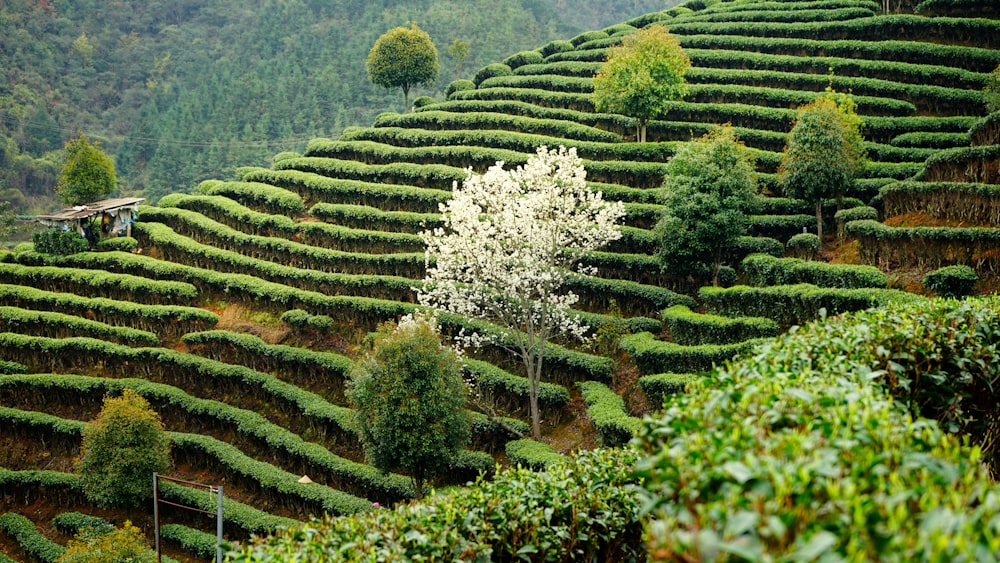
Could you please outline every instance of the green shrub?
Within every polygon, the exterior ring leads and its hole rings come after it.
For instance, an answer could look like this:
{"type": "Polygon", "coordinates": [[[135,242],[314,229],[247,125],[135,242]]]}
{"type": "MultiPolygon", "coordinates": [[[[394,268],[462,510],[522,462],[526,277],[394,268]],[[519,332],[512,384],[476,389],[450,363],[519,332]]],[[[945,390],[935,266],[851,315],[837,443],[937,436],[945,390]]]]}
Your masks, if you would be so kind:
{"type": "Polygon", "coordinates": [[[754,339],[732,344],[705,344],[688,346],[659,340],[651,333],[644,332],[624,337],[620,340],[621,348],[631,356],[642,375],[669,372],[694,373],[706,371],[750,350],[766,339],[754,339]]]}
{"type": "Polygon", "coordinates": [[[821,244],[818,235],[811,233],[799,233],[789,238],[786,244],[786,250],[795,258],[806,260],[811,260],[815,258],[820,249],[821,244]]]}
{"type": "MultiPolygon", "coordinates": [[[[189,554],[201,559],[211,561],[217,556],[217,536],[178,524],[163,524],[160,529],[162,540],[176,545],[189,554]]],[[[222,546],[223,555],[235,547],[224,539],[222,546]]]]}
{"type": "Polygon", "coordinates": [[[156,563],[158,559],[157,554],[146,545],[143,532],[126,520],[122,528],[99,534],[85,532],[80,534],[68,543],[66,550],[58,559],[56,563],[114,563],[126,561],[130,563],[156,563]]]}
{"type": "Polygon", "coordinates": [[[625,561],[640,558],[638,507],[628,487],[634,458],[626,449],[589,452],[551,465],[541,474],[522,468],[503,470],[490,480],[480,479],[471,487],[430,497],[427,501],[391,510],[378,510],[366,515],[314,523],[271,538],[260,538],[230,557],[235,562],[257,562],[286,561],[328,557],[331,552],[344,561],[401,559],[452,560],[460,553],[463,560],[511,561],[543,556],[548,560],[625,561]]]}
{"type": "Polygon", "coordinates": [[[68,255],[82,252],[86,252],[89,248],[89,244],[85,238],[75,231],[63,231],[57,228],[49,228],[44,230],[33,233],[32,240],[35,251],[46,254],[61,255],[68,255]]]}
{"type": "Polygon", "coordinates": [[[97,244],[97,251],[113,251],[134,252],[138,247],[138,243],[136,239],[132,237],[117,237],[113,238],[101,239],[97,244]]]}
{"type": "Polygon", "coordinates": [[[544,57],[548,57],[553,54],[575,50],[574,44],[567,40],[554,40],[544,46],[539,50],[544,57]]]}
{"type": "Polygon", "coordinates": [[[564,462],[566,457],[560,454],[547,444],[528,438],[524,438],[507,442],[505,452],[509,459],[512,467],[522,467],[534,471],[542,471],[551,466],[564,462]]]}
{"type": "MultiPolygon", "coordinates": [[[[239,202],[249,207],[255,207],[263,209],[272,214],[283,215],[294,218],[304,211],[304,203],[299,195],[277,184],[247,181],[239,182],[226,182],[215,180],[205,180],[198,185],[197,190],[204,195],[217,195],[224,196],[239,202]]],[[[293,157],[273,162],[276,167],[280,162],[295,161],[293,157]]]]}
{"type": "Polygon", "coordinates": [[[500,63],[492,63],[481,68],[475,75],[473,81],[477,87],[486,79],[499,76],[507,76],[512,74],[512,70],[510,66],[500,63]]]}
{"type": "Polygon", "coordinates": [[[528,64],[539,64],[543,62],[544,56],[537,50],[532,50],[528,51],[522,51],[514,54],[501,61],[512,69],[528,64]]]}
{"type": "Polygon", "coordinates": [[[414,99],[412,104],[414,109],[423,107],[431,105],[437,102],[433,97],[424,95],[426,96],[420,96],[414,99]]]}
{"type": "Polygon", "coordinates": [[[964,265],[953,265],[937,269],[925,275],[922,281],[924,287],[933,291],[943,298],[956,298],[971,295],[979,276],[971,267],[964,265]]]}
{"type": "Polygon", "coordinates": [[[98,534],[102,534],[110,532],[114,530],[114,526],[102,518],[77,512],[62,512],[50,521],[61,533],[71,536],[75,536],[83,530],[87,528],[98,534]]]}
{"type": "Polygon", "coordinates": [[[745,317],[733,318],[692,312],[687,306],[679,305],[664,310],[661,315],[665,329],[674,343],[689,346],[701,344],[734,344],[754,339],[778,336],[779,326],[770,319],[759,317],[745,317]]]}
{"type": "Polygon", "coordinates": [[[473,81],[465,79],[457,79],[448,84],[445,93],[447,98],[451,99],[453,93],[465,90],[475,90],[476,85],[473,81]]]}
{"type": "Polygon", "coordinates": [[[869,266],[849,265],[807,261],[794,258],[776,258],[767,255],[755,254],[747,257],[742,264],[751,286],[774,286],[796,284],[811,284],[819,287],[852,289],[865,288],[885,288],[888,282],[887,276],[876,268],[869,266]]]}
{"type": "Polygon", "coordinates": [[[878,212],[875,208],[867,206],[861,206],[837,211],[834,217],[839,226],[848,222],[858,220],[878,220],[878,212]]]}
{"type": "MultiPolygon", "coordinates": [[[[971,378],[962,372],[993,344],[998,325],[996,301],[976,304],[940,302],[853,314],[814,325],[783,338],[753,358],[727,367],[676,399],[660,419],[648,422],[639,435],[641,498],[653,508],[648,528],[648,552],[695,559],[734,552],[747,561],[828,557],[845,560],[914,561],[991,560],[1000,548],[996,531],[1000,493],[982,462],[980,450],[945,434],[937,423],[911,417],[879,384],[886,384],[892,391],[929,393],[929,403],[953,413],[951,406],[969,407],[967,393],[996,375],[996,363],[985,361],[971,378]],[[940,357],[935,353],[943,343],[948,348],[940,357]]],[[[986,393],[977,403],[991,402],[995,413],[995,401],[986,393]]]]}
{"type": "Polygon", "coordinates": [[[640,420],[627,414],[623,398],[602,383],[590,381],[579,382],[584,403],[587,407],[587,414],[597,430],[600,443],[606,447],[616,447],[626,445],[631,439],[640,425],[640,420]]]}
{"type": "Polygon", "coordinates": [[[660,373],[642,376],[637,380],[640,388],[653,408],[653,412],[659,412],[663,407],[667,396],[683,393],[690,384],[701,379],[703,375],[695,374],[660,373]]]}
{"type": "Polygon", "coordinates": [[[24,374],[28,373],[28,368],[24,365],[16,362],[4,360],[0,360],[0,374],[24,374]]]}

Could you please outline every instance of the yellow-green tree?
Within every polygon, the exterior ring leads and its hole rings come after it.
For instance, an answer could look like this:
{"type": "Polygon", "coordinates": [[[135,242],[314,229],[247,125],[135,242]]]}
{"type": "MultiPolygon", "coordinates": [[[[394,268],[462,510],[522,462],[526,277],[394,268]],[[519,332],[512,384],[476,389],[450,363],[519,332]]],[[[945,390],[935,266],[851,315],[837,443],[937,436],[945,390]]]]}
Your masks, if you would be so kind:
{"type": "Polygon", "coordinates": [[[152,410],[148,402],[133,390],[127,388],[120,397],[105,397],[103,407],[98,417],[84,426],[81,453],[76,469],[80,474],[84,493],[88,500],[101,507],[117,507],[132,508],[152,498],[152,477],[154,472],[163,472],[170,468],[170,440],[157,413],[152,410]]]}
{"type": "Polygon", "coordinates": [[[366,61],[366,68],[370,79],[374,84],[387,88],[401,88],[404,94],[404,112],[409,111],[409,92],[411,87],[418,85],[432,85],[440,73],[437,50],[428,34],[419,28],[412,21],[409,28],[401,26],[390,30],[378,38],[370,51],[366,61]]]}
{"type": "Polygon", "coordinates": [[[681,99],[688,91],[684,76],[691,65],[690,59],[682,49],[678,39],[664,26],[657,24],[645,28],[632,35],[626,36],[621,45],[609,49],[607,59],[594,79],[594,104],[597,111],[620,113],[637,119],[637,140],[643,143],[646,139],[646,126],[649,120],[654,119],[668,110],[670,101],[681,99]]]}
{"type": "Polygon", "coordinates": [[[141,530],[126,520],[122,528],[117,529],[105,534],[95,533],[92,529],[86,528],[77,535],[75,539],[69,541],[65,552],[57,559],[55,563],[117,563],[121,562],[138,563],[153,563],[157,561],[156,553],[146,545],[145,540],[141,530]]]}
{"type": "Polygon", "coordinates": [[[823,233],[822,214],[822,202],[824,198],[840,197],[864,167],[865,151],[860,130],[862,122],[854,110],[854,103],[850,96],[828,90],[814,101],[798,110],[796,121],[789,135],[778,173],[778,180],[786,195],[814,202],[817,224],[817,233],[822,244],[823,233]]]}
{"type": "Polygon", "coordinates": [[[73,205],[94,201],[117,190],[117,180],[113,161],[100,147],[99,143],[91,143],[82,132],[77,137],[68,141],[65,146],[66,156],[56,185],[56,192],[64,204],[73,205]]]}

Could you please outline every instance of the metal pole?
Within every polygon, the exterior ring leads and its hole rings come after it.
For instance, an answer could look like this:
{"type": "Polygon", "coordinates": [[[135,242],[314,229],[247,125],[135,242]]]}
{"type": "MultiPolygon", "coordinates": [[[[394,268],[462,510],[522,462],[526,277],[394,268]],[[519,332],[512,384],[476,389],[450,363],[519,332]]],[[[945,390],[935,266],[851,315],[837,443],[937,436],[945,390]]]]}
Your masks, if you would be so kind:
{"type": "Polygon", "coordinates": [[[154,535],[155,549],[157,557],[157,562],[161,563],[160,540],[159,511],[158,482],[158,474],[154,471],[153,476],[154,508],[154,535]]]}
{"type": "Polygon", "coordinates": [[[216,515],[217,515],[217,552],[216,563],[222,563],[222,549],[223,527],[223,488],[221,485],[217,488],[218,496],[218,503],[216,515]]]}

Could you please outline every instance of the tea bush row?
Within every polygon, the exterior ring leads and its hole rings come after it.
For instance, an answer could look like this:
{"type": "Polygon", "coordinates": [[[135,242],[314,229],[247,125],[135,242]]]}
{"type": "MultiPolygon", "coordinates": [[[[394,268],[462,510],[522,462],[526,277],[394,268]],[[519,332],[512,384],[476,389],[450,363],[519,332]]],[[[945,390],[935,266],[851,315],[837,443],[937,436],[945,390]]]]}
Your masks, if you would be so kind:
{"type": "Polygon", "coordinates": [[[706,371],[749,350],[766,339],[754,339],[732,344],[704,344],[687,346],[659,340],[651,333],[645,332],[622,337],[619,342],[622,349],[629,353],[642,375],[670,372],[691,373],[706,371]]]}
{"type": "Polygon", "coordinates": [[[734,344],[754,339],[778,336],[779,326],[773,320],[761,317],[725,317],[716,315],[696,313],[686,306],[678,305],[664,310],[661,315],[665,329],[673,343],[688,346],[702,344],[734,344]]]}
{"type": "Polygon", "coordinates": [[[195,212],[235,230],[262,237],[289,238],[310,246],[318,246],[347,252],[370,253],[401,253],[423,251],[423,244],[419,237],[402,233],[389,233],[370,228],[355,228],[308,221],[297,222],[283,216],[257,212],[223,196],[195,196],[180,194],[171,194],[160,199],[159,208],[177,208],[195,212]]]}
{"type": "MultiPolygon", "coordinates": [[[[336,489],[372,500],[389,503],[414,497],[412,481],[400,475],[383,473],[371,466],[351,461],[336,455],[320,444],[306,441],[299,435],[270,421],[256,412],[232,406],[218,401],[194,397],[176,386],[155,382],[157,378],[143,379],[95,377],[33,373],[29,375],[0,375],[0,387],[6,395],[21,393],[44,392],[52,394],[53,399],[77,404],[84,396],[97,403],[106,394],[121,392],[122,388],[131,388],[148,400],[165,419],[177,421],[176,427],[194,426],[201,433],[223,438],[263,457],[273,458],[306,470],[318,479],[323,479],[336,489]]],[[[339,430],[330,425],[320,434],[332,441],[337,433],[354,443],[354,431],[343,427],[354,422],[350,409],[341,408],[342,420],[339,430]]],[[[0,335],[4,339],[5,349],[10,351],[7,335],[0,335]]]]}
{"type": "Polygon", "coordinates": [[[0,301],[12,306],[35,310],[57,312],[78,317],[92,316],[95,321],[114,326],[123,326],[137,330],[151,332],[169,340],[176,338],[187,332],[213,328],[219,320],[218,315],[201,308],[169,305],[146,305],[104,298],[87,298],[70,293],[46,291],[24,286],[0,284],[0,301]]]}
{"type": "Polygon", "coordinates": [[[114,326],[77,316],[57,312],[41,311],[16,307],[0,306],[0,332],[10,332],[27,333],[55,338],[63,338],[73,336],[85,336],[133,346],[159,346],[160,340],[154,333],[126,327],[114,326]]]}
{"type": "Polygon", "coordinates": [[[638,384],[654,412],[660,412],[664,407],[664,403],[668,396],[685,392],[687,386],[704,376],[698,374],[684,373],[658,373],[641,376],[638,380],[638,384]]]}
{"type": "Polygon", "coordinates": [[[378,183],[412,185],[417,187],[449,190],[455,182],[461,182],[466,174],[462,168],[437,164],[424,165],[407,162],[399,162],[388,164],[366,164],[354,161],[314,157],[300,157],[302,158],[287,159],[275,164],[275,170],[293,170],[318,174],[326,177],[378,183]]]}
{"type": "Polygon", "coordinates": [[[882,186],[878,197],[873,203],[881,206],[885,218],[912,213],[921,213],[937,219],[949,219],[962,222],[966,224],[986,226],[1000,224],[1000,189],[997,185],[957,182],[929,182],[905,181],[882,186]]]}
{"type": "Polygon", "coordinates": [[[974,183],[1000,183],[1000,171],[997,163],[1000,159],[1000,145],[979,146],[954,148],[939,151],[927,159],[923,169],[912,178],[917,181],[934,182],[962,181],[974,183]]]}
{"type": "Polygon", "coordinates": [[[805,9],[768,9],[763,6],[758,9],[750,11],[720,11],[716,12],[702,11],[675,17],[671,22],[671,26],[700,22],[748,22],[771,23],[844,21],[875,16],[877,11],[867,7],[829,8],[805,9]]]}
{"type": "Polygon", "coordinates": [[[549,444],[526,438],[509,441],[506,445],[505,453],[510,461],[512,467],[522,467],[534,471],[543,471],[549,467],[565,461],[567,457],[555,451],[549,444]]]}
{"type": "Polygon", "coordinates": [[[417,213],[405,211],[384,211],[373,207],[357,205],[325,203],[314,204],[309,210],[309,214],[318,219],[356,229],[366,227],[375,230],[418,234],[422,231],[442,226],[439,213],[417,213]]]}
{"type": "Polygon", "coordinates": [[[50,540],[41,533],[30,519],[18,513],[8,512],[0,516],[0,528],[16,541],[26,555],[42,563],[54,563],[65,551],[64,547],[50,540]]]}
{"type": "Polygon", "coordinates": [[[854,289],[822,288],[809,284],[801,284],[763,287],[736,286],[729,288],[704,287],[699,290],[698,299],[711,312],[726,316],[753,316],[770,318],[783,327],[801,325],[825,315],[829,316],[876,307],[922,301],[921,297],[898,290],[871,288],[854,289]]]}
{"type": "Polygon", "coordinates": [[[85,529],[88,528],[96,533],[101,534],[109,533],[115,529],[112,524],[100,517],[81,513],[75,512],[63,512],[52,518],[51,523],[63,534],[69,536],[75,536],[85,529]]]}
{"type": "MultiPolygon", "coordinates": [[[[251,258],[273,262],[296,268],[362,275],[378,274],[414,278],[423,278],[424,258],[423,252],[373,253],[351,252],[304,244],[281,238],[247,234],[213,220],[199,213],[177,208],[159,208],[143,207],[139,218],[145,223],[155,222],[166,225],[179,235],[189,237],[218,249],[237,253],[251,258]]],[[[365,245],[382,245],[389,236],[375,231],[354,231],[369,241],[365,245]]]]}
{"type": "Polygon", "coordinates": [[[587,408],[587,415],[596,428],[600,444],[606,447],[616,447],[626,445],[632,438],[640,425],[641,420],[626,413],[624,399],[619,395],[602,383],[590,381],[578,382],[584,403],[587,408]]]}
{"type": "MultiPolygon", "coordinates": [[[[500,110],[486,110],[470,115],[456,115],[448,111],[441,111],[448,106],[437,105],[432,108],[406,114],[382,114],[374,121],[373,128],[392,127],[435,129],[489,129],[510,130],[573,140],[612,143],[621,141],[621,137],[614,133],[597,129],[592,126],[574,122],[566,119],[511,115],[500,110]]],[[[465,95],[479,90],[455,92],[453,99],[464,99],[465,95]]]]}
{"type": "Polygon", "coordinates": [[[806,261],[794,258],[778,258],[762,254],[755,254],[747,257],[742,263],[743,270],[747,275],[749,285],[766,286],[789,285],[803,283],[812,284],[819,287],[852,289],[857,288],[886,288],[889,278],[881,271],[871,266],[840,264],[829,264],[822,262],[806,261]]]}
{"type": "Polygon", "coordinates": [[[153,280],[135,275],[74,268],[47,266],[28,266],[16,264],[0,263],[0,283],[29,286],[42,290],[66,292],[83,296],[111,298],[151,305],[171,304],[176,305],[191,303],[198,296],[196,288],[190,284],[181,282],[153,280]]]}
{"type": "Polygon", "coordinates": [[[1000,262],[996,258],[1000,245],[1000,229],[980,227],[892,227],[876,221],[862,220],[845,224],[845,232],[851,237],[857,239],[860,258],[866,263],[883,267],[900,267],[917,266],[935,268],[956,263],[996,271],[1000,268],[1000,262]]]}
{"type": "Polygon", "coordinates": [[[749,215],[747,230],[750,236],[757,236],[771,238],[784,241],[805,229],[815,230],[816,220],[815,216],[803,214],[793,215],[749,215]]]}
{"type": "Polygon", "coordinates": [[[200,183],[197,188],[200,193],[211,196],[222,196],[240,202],[244,205],[265,210],[268,214],[281,215],[293,218],[303,213],[305,206],[299,194],[281,187],[261,182],[238,182],[214,180],[207,180],[200,183]]]}

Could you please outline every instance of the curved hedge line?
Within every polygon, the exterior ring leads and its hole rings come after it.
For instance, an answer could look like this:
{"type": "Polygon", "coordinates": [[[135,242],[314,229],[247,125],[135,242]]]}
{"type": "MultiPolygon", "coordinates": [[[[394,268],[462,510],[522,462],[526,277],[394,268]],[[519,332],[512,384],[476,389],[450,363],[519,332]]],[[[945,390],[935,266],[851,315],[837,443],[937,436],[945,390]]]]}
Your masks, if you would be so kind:
{"type": "Polygon", "coordinates": [[[687,386],[704,376],[697,374],[660,373],[641,376],[638,380],[638,385],[653,408],[653,412],[661,412],[668,396],[686,392],[687,386]]]}
{"type": "Polygon", "coordinates": [[[643,332],[621,338],[619,342],[622,349],[629,353],[642,375],[654,374],[667,372],[698,373],[710,370],[713,366],[718,365],[744,353],[767,339],[754,339],[732,344],[706,344],[687,346],[659,340],[651,333],[643,332]]]}
{"type": "Polygon", "coordinates": [[[268,213],[276,215],[284,215],[293,218],[304,211],[304,204],[301,197],[294,192],[271,184],[259,182],[231,182],[216,180],[207,180],[200,183],[197,188],[200,193],[211,196],[215,195],[229,198],[249,207],[256,207],[264,210],[268,213]]]}
{"type": "Polygon", "coordinates": [[[0,529],[12,537],[28,556],[41,563],[54,563],[65,551],[64,547],[50,540],[41,533],[30,519],[18,513],[8,512],[0,516],[0,529]]]}
{"type": "Polygon", "coordinates": [[[152,305],[171,305],[188,304],[198,297],[197,289],[190,284],[182,282],[153,280],[136,275],[75,268],[50,266],[29,266],[17,264],[0,263],[0,283],[14,285],[24,285],[42,290],[72,293],[92,298],[111,298],[152,305]]]}
{"type": "Polygon", "coordinates": [[[702,287],[698,292],[699,300],[709,311],[726,316],[756,316],[770,318],[783,327],[801,325],[824,316],[832,316],[847,312],[877,307],[923,301],[922,297],[898,290],[871,288],[854,289],[822,288],[809,284],[802,284],[763,287],[736,286],[729,288],[702,287]]]}
{"type": "Polygon", "coordinates": [[[777,258],[763,254],[753,254],[743,260],[742,267],[748,278],[748,284],[756,286],[766,286],[789,285],[803,283],[812,284],[819,287],[852,289],[861,288],[886,288],[889,278],[881,271],[871,266],[865,266],[842,264],[829,264],[822,262],[806,261],[795,258],[777,258]]]}
{"type": "Polygon", "coordinates": [[[581,390],[583,400],[587,408],[587,415],[596,427],[600,443],[606,447],[616,447],[625,445],[631,440],[641,423],[640,419],[627,414],[623,398],[605,385],[601,383],[592,381],[585,381],[577,383],[581,390]]]}
{"type": "Polygon", "coordinates": [[[889,184],[881,188],[879,199],[886,218],[911,213],[922,213],[938,219],[950,219],[969,224],[986,226],[1000,224],[1000,186],[993,184],[986,184],[951,182],[927,182],[908,181],[889,184]]]}
{"type": "Polygon", "coordinates": [[[964,264],[980,269],[1000,270],[1000,229],[973,227],[891,227],[877,221],[864,220],[848,222],[845,226],[845,232],[853,238],[857,239],[859,255],[864,262],[884,268],[914,266],[934,268],[952,264],[964,264]]]}
{"type": "Polygon", "coordinates": [[[749,340],[778,336],[779,326],[771,319],[759,317],[740,317],[734,318],[693,312],[689,307],[678,305],[664,310],[661,315],[665,329],[673,343],[689,346],[703,344],[735,344],[749,340]]]}
{"type": "MultiPolygon", "coordinates": [[[[426,110],[403,114],[383,114],[372,124],[375,128],[390,127],[433,129],[490,129],[509,130],[576,140],[612,143],[621,141],[621,136],[612,132],[599,130],[594,127],[563,119],[513,115],[496,111],[482,111],[472,115],[458,115],[446,110],[451,104],[445,103],[434,106],[434,110],[426,110]]],[[[460,100],[470,98],[475,99],[481,89],[456,92],[452,99],[460,100]]]]}
{"type": "Polygon", "coordinates": [[[8,332],[27,333],[55,338],[64,338],[74,336],[85,336],[133,346],[156,346],[160,344],[160,340],[154,333],[126,327],[114,326],[77,316],[56,312],[38,311],[16,307],[0,306],[0,332],[8,332]]]}

